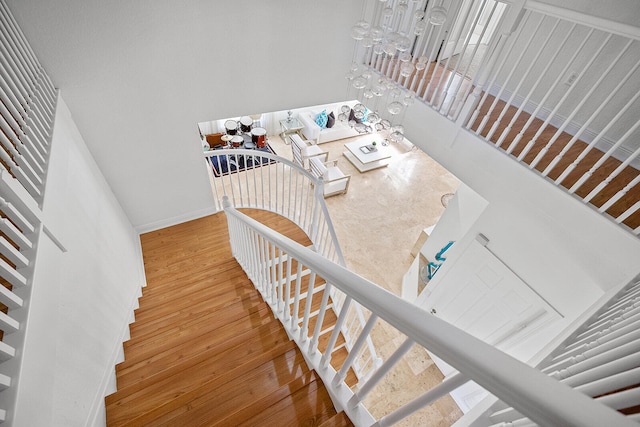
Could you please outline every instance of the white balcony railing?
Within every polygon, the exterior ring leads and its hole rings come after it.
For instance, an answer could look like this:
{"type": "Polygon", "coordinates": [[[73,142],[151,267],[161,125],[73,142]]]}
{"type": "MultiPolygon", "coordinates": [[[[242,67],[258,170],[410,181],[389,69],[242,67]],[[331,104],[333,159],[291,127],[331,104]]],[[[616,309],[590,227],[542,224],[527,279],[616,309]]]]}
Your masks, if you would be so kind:
{"type": "Polygon", "coordinates": [[[358,76],[348,74],[358,92],[357,97],[395,125],[401,125],[404,112],[397,110],[399,105],[406,109],[415,98],[497,147],[502,151],[636,235],[640,234],[640,130],[640,29],[531,0],[499,1],[492,0],[428,2],[424,0],[407,5],[400,0],[384,3],[368,0],[360,24],[364,22],[372,29],[356,31],[354,58],[358,76]],[[428,18],[434,8],[443,6],[449,12],[446,21],[434,23],[428,18]],[[385,111],[393,101],[396,111],[385,111]]]}
{"type": "Polygon", "coordinates": [[[37,244],[41,233],[47,229],[42,225],[40,205],[42,201],[49,150],[57,98],[57,91],[39,63],[4,1],[0,1],[0,307],[0,329],[2,333],[0,344],[0,422],[10,417],[6,411],[11,411],[18,392],[18,378],[25,339],[25,327],[28,314],[37,244]]]}

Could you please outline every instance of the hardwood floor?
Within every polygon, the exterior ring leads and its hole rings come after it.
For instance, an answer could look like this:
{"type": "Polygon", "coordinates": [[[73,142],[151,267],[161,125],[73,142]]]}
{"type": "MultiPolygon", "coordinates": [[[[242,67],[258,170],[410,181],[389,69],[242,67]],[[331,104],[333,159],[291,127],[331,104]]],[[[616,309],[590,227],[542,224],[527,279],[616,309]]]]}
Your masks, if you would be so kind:
{"type": "MultiPolygon", "coordinates": [[[[125,361],[117,366],[118,391],[106,398],[108,426],[228,426],[232,425],[325,426],[348,426],[353,425],[343,413],[337,414],[322,381],[314,371],[309,370],[301,354],[231,255],[224,212],[150,233],[141,236],[147,281],[136,315],[136,321],[130,326],[131,339],[125,343],[125,361]]],[[[247,209],[247,213],[302,244],[310,244],[305,234],[290,221],[271,213],[247,209]]],[[[343,346],[332,356],[337,362],[347,356],[343,346]]],[[[323,322],[323,329],[331,331],[332,311],[323,322]]],[[[328,333],[322,335],[321,344],[328,340],[328,333]]]]}
{"type": "MultiPolygon", "coordinates": [[[[500,139],[500,150],[509,151],[509,156],[518,157],[526,149],[528,150],[521,160],[529,166],[535,161],[534,169],[542,173],[562,151],[562,158],[545,173],[548,178],[555,181],[578,159],[580,159],[559,185],[569,190],[585,173],[588,177],[575,191],[575,195],[582,199],[587,198],[592,191],[623,163],[619,159],[610,157],[599,166],[595,167],[604,154],[601,150],[594,148],[584,152],[588,144],[579,139],[568,146],[573,136],[550,124],[544,125],[544,121],[536,117],[532,119],[530,114],[523,110],[519,112],[516,106],[511,105],[505,110],[506,102],[499,100],[494,109],[489,109],[496,99],[490,94],[482,105],[477,119],[470,125],[470,130],[477,132],[484,117],[487,123],[478,134],[486,138],[492,129],[489,141],[496,145],[500,139]],[[554,142],[548,147],[545,146],[555,138],[554,142]]],[[[445,68],[442,64],[431,63],[422,71],[403,82],[416,90],[416,97],[425,99],[434,105],[443,114],[448,116],[459,109],[465,98],[457,96],[446,88],[459,88],[458,93],[465,93],[473,91],[470,79],[445,68]],[[433,84],[416,84],[424,78],[428,82],[433,76],[433,84]]],[[[637,168],[626,166],[602,188],[600,188],[587,202],[596,208],[600,208],[611,198],[624,189],[626,194],[606,209],[606,213],[616,218],[640,201],[640,184],[633,186],[629,185],[640,173],[637,168]]],[[[640,226],[640,209],[621,222],[632,230],[640,226]]],[[[392,62],[388,69],[395,69],[392,62]]]]}

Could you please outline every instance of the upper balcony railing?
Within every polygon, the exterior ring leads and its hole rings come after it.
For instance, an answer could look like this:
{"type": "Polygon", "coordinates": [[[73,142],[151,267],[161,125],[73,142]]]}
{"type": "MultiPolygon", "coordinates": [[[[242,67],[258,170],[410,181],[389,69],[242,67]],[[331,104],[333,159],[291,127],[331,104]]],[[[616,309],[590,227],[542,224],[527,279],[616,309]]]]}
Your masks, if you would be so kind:
{"type": "Polygon", "coordinates": [[[491,0],[427,2],[405,2],[394,0],[386,3],[366,1],[362,20],[353,27],[355,42],[353,71],[347,74],[352,93],[402,132],[403,112],[417,99],[496,147],[636,235],[640,234],[640,83],[640,29],[536,2],[523,0],[504,2],[491,0]]]}
{"type": "Polygon", "coordinates": [[[24,350],[25,334],[37,243],[42,232],[47,231],[41,221],[41,208],[50,143],[58,93],[38,61],[4,1],[0,1],[0,331],[0,422],[11,418],[11,412],[18,392],[18,375],[24,350]]]}

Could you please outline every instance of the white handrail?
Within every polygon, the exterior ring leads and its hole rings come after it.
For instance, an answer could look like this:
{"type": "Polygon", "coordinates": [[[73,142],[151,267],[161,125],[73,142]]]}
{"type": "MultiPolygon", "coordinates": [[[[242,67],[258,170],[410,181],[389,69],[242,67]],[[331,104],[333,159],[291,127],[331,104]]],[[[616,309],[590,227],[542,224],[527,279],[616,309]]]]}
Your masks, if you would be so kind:
{"type": "MultiPolygon", "coordinates": [[[[297,224],[310,238],[316,251],[325,257],[342,266],[346,265],[323,195],[323,182],[296,164],[275,154],[259,150],[237,149],[217,149],[203,152],[208,167],[212,169],[216,165],[220,176],[213,178],[213,189],[218,205],[222,207],[222,198],[229,197],[235,207],[247,207],[264,209],[280,214],[297,224]],[[241,166],[242,162],[246,163],[250,158],[249,167],[238,173],[238,169],[224,174],[222,165],[226,164],[228,169],[231,163],[241,166]]],[[[360,379],[366,378],[369,372],[379,361],[370,336],[366,341],[370,360],[374,362],[369,366],[359,360],[352,367],[360,379]]],[[[365,321],[359,304],[351,304],[349,316],[356,326],[357,332],[365,327],[365,321]]],[[[346,297],[337,290],[332,288],[331,293],[333,308],[336,313],[341,312],[346,297]]],[[[347,349],[352,348],[354,340],[343,327],[342,331],[347,349]]],[[[281,292],[281,288],[274,289],[281,292]]]]}
{"type": "MultiPolygon", "coordinates": [[[[521,413],[542,425],[588,426],[599,427],[603,425],[630,426],[636,425],[624,416],[519,361],[378,286],[370,281],[329,260],[234,209],[226,198],[224,208],[229,220],[229,227],[233,246],[235,228],[243,227],[286,253],[290,259],[295,259],[336,287],[414,341],[435,354],[454,367],[465,377],[476,382],[521,413]]],[[[324,378],[326,384],[332,384],[333,378],[324,378]]],[[[238,254],[242,257],[250,254],[238,254]]]]}

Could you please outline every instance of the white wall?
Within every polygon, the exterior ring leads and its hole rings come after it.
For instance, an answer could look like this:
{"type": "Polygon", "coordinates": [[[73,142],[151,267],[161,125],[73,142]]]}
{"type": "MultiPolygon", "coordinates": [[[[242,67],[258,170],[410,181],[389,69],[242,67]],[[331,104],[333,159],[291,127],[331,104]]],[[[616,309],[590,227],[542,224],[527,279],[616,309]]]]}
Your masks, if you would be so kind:
{"type": "Polygon", "coordinates": [[[43,206],[44,223],[64,246],[67,252],[62,252],[46,235],[42,235],[38,249],[22,370],[19,380],[20,394],[15,413],[14,426],[87,426],[103,404],[104,390],[109,381],[136,298],[144,281],[139,238],[90,155],[64,101],[60,98],[58,103],[47,182],[46,195],[43,206]]]}
{"type": "Polygon", "coordinates": [[[560,190],[544,179],[506,156],[496,148],[455,125],[428,107],[418,104],[409,108],[405,121],[408,138],[454,174],[489,203],[470,233],[482,232],[491,240],[492,250],[530,284],[534,284],[541,293],[556,295],[570,306],[573,292],[583,288],[597,288],[604,290],[626,283],[638,274],[640,266],[637,262],[640,252],[640,240],[605,218],[594,210],[585,208],[582,202],[560,190]]]}
{"type": "Polygon", "coordinates": [[[134,226],[144,230],[160,227],[213,211],[213,201],[202,159],[197,123],[210,120],[326,103],[343,99],[353,46],[349,29],[360,17],[362,1],[331,0],[320,2],[280,0],[258,0],[216,1],[188,3],[175,0],[155,2],[106,0],[98,2],[7,0],[9,6],[55,85],[62,90],[87,145],[134,226]]]}

